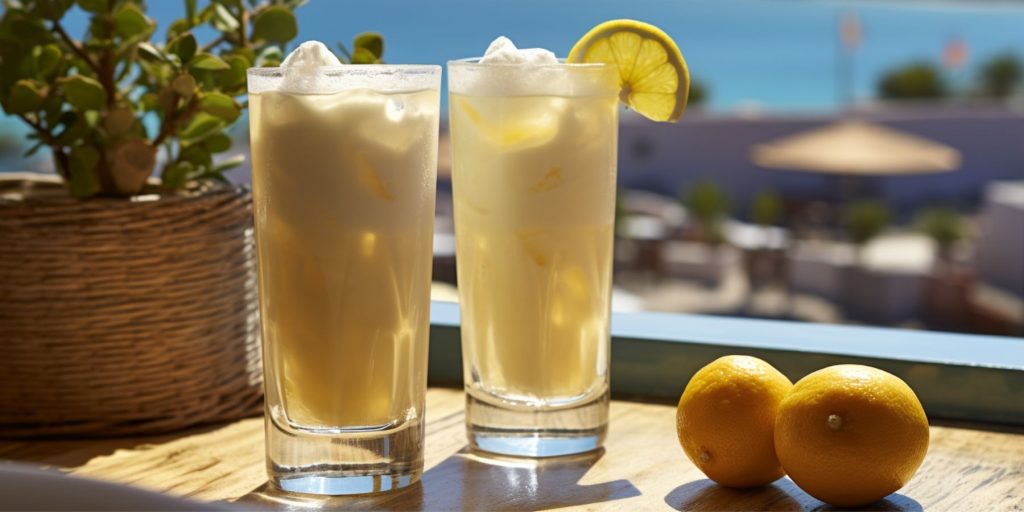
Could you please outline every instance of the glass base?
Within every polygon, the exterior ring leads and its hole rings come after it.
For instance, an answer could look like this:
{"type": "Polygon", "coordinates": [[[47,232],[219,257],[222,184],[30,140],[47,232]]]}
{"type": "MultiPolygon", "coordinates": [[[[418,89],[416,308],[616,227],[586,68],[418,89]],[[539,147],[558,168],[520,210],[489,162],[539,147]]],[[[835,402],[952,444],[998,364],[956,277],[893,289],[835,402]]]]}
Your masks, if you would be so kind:
{"type": "Polygon", "coordinates": [[[421,478],[420,471],[414,471],[403,473],[392,471],[385,473],[368,475],[339,473],[327,474],[320,470],[303,471],[294,471],[284,470],[271,477],[272,483],[283,491],[294,493],[334,496],[368,494],[395,490],[410,486],[421,478]]]}
{"type": "Polygon", "coordinates": [[[267,469],[270,482],[283,491],[294,493],[335,496],[365,494],[391,491],[412,485],[420,479],[423,468],[423,423],[418,418],[391,429],[325,433],[301,431],[279,427],[270,417],[266,419],[267,446],[267,469]]]}
{"type": "Polygon", "coordinates": [[[515,457],[554,457],[588,452],[602,448],[606,436],[609,400],[609,395],[607,391],[598,396],[570,405],[557,408],[528,408],[499,405],[478,399],[467,393],[466,404],[467,435],[472,448],[480,451],[515,457]]]}

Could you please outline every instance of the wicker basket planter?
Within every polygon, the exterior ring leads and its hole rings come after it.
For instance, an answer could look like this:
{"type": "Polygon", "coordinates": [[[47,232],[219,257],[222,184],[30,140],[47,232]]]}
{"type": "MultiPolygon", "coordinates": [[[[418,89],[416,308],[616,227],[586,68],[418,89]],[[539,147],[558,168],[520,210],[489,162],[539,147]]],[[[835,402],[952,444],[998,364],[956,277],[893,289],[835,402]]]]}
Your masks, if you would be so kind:
{"type": "Polygon", "coordinates": [[[133,199],[95,199],[81,201],[69,198],[59,183],[37,174],[0,175],[0,437],[101,436],[163,432],[212,421],[232,419],[257,413],[263,408],[250,197],[247,191],[224,186],[191,196],[139,196],[133,199]]]}

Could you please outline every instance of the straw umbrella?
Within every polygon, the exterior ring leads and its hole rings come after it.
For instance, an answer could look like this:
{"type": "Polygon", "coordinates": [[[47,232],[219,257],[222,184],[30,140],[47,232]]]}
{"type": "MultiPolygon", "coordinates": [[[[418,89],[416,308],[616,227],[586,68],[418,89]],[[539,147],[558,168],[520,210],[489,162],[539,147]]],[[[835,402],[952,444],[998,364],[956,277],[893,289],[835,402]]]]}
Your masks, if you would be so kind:
{"type": "Polygon", "coordinates": [[[960,164],[960,154],[956,149],[928,139],[887,127],[858,120],[847,120],[754,146],[750,155],[754,163],[765,168],[835,175],[847,178],[845,184],[855,190],[862,180],[869,177],[942,173],[956,170],[960,164]]]}
{"type": "Polygon", "coordinates": [[[760,167],[792,171],[803,171],[838,176],[838,203],[842,204],[858,194],[863,187],[864,181],[878,176],[917,175],[951,172],[959,168],[961,159],[959,152],[952,147],[908,133],[860,120],[844,120],[824,127],[813,129],[752,147],[751,160],[760,167]]]}

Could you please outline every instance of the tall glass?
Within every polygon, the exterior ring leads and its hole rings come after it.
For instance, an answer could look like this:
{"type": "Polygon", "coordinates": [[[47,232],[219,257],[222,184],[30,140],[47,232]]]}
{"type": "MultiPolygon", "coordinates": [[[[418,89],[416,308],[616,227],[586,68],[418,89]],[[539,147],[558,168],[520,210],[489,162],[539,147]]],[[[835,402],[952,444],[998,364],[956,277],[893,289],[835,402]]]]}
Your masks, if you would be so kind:
{"type": "Polygon", "coordinates": [[[592,450],[602,446],[607,426],[609,387],[609,325],[616,174],[618,99],[617,73],[603,64],[559,64],[531,66],[481,64],[472,60],[448,63],[457,266],[461,305],[467,430],[471,445],[481,450],[514,456],[555,456],[592,450]]]}
{"type": "Polygon", "coordinates": [[[248,71],[254,210],[258,256],[266,405],[267,468],[272,483],[289,492],[336,495],[384,491],[410,485],[419,479],[423,467],[424,409],[427,360],[440,75],[439,66],[368,65],[321,68],[313,78],[292,76],[286,68],[252,69],[248,71]]]}

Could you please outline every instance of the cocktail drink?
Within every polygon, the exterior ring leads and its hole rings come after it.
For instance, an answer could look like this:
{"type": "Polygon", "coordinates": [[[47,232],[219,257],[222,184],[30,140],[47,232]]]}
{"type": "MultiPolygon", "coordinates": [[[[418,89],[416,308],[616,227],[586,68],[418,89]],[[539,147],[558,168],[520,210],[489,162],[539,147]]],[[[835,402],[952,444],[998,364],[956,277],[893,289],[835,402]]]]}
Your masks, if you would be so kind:
{"type": "Polygon", "coordinates": [[[562,64],[540,50],[517,50],[506,40],[498,40],[482,60],[449,62],[450,117],[458,275],[462,318],[462,340],[467,401],[466,419],[470,443],[482,450],[512,455],[549,456],[592,450],[602,445],[607,423],[609,352],[609,321],[616,171],[618,84],[615,72],[604,64],[562,64]],[[488,58],[505,52],[505,58],[488,58]]]}
{"type": "Polygon", "coordinates": [[[325,47],[306,43],[280,67],[249,70],[249,90],[254,210],[258,255],[266,401],[267,461],[271,481],[286,491],[322,494],[348,494],[388,490],[412,484],[421,474],[434,208],[440,69],[436,66],[341,66],[325,47]]]}

